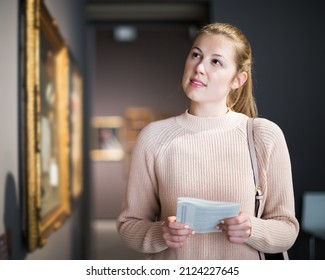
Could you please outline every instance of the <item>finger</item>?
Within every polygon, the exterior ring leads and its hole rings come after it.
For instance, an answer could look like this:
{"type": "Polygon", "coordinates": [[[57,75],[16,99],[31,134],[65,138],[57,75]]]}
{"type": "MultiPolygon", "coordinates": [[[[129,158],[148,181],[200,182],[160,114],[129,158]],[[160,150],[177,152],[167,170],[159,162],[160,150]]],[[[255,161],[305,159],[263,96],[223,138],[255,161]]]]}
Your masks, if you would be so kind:
{"type": "Polygon", "coordinates": [[[248,223],[244,223],[242,224],[238,224],[230,225],[222,224],[217,226],[217,228],[225,231],[246,231],[250,229],[250,225],[248,223]]]}
{"type": "Polygon", "coordinates": [[[248,240],[248,237],[228,237],[228,239],[230,242],[239,244],[244,243],[248,240]]]}
{"type": "Polygon", "coordinates": [[[171,223],[176,221],[176,216],[170,216],[167,218],[169,220],[167,221],[171,223]]]}
{"type": "Polygon", "coordinates": [[[220,223],[222,224],[229,225],[233,225],[240,224],[244,222],[245,222],[245,218],[244,220],[243,217],[237,216],[235,217],[233,217],[225,219],[220,223]]]}
{"type": "Polygon", "coordinates": [[[185,224],[184,224],[177,222],[176,221],[176,217],[174,216],[169,216],[167,219],[167,226],[171,228],[177,229],[181,229],[186,228],[185,224]]]}
{"type": "Polygon", "coordinates": [[[182,243],[176,243],[169,241],[165,241],[166,245],[170,248],[174,248],[175,249],[183,247],[184,243],[180,242],[182,243]]]}
{"type": "Polygon", "coordinates": [[[245,215],[240,213],[238,216],[229,218],[222,220],[220,224],[230,225],[234,225],[241,224],[245,223],[249,221],[249,217],[245,215]]]}
{"type": "Polygon", "coordinates": [[[168,228],[168,232],[173,235],[187,236],[192,235],[192,230],[190,229],[174,229],[168,228]]]}
{"type": "Polygon", "coordinates": [[[168,225],[164,224],[162,228],[163,232],[168,233],[174,235],[184,235],[189,236],[194,234],[194,231],[188,228],[183,224],[179,227],[181,227],[179,230],[177,225],[172,225],[174,226],[170,227],[168,225]],[[175,228],[171,228],[173,227],[177,227],[175,228]]]}
{"type": "Polygon", "coordinates": [[[250,231],[248,230],[240,230],[236,231],[230,230],[229,231],[225,231],[225,234],[230,237],[249,237],[250,233],[250,231]]]}
{"type": "Polygon", "coordinates": [[[168,234],[170,233],[167,233],[163,234],[163,239],[164,239],[167,246],[171,248],[179,248],[183,246],[185,241],[187,237],[185,236],[175,236],[168,234]]]}
{"type": "Polygon", "coordinates": [[[172,229],[189,229],[189,226],[183,223],[177,222],[176,221],[174,222],[168,223],[167,226],[172,229]]]}
{"type": "MultiPolygon", "coordinates": [[[[184,225],[181,226],[181,229],[173,228],[169,227],[168,225],[164,224],[162,228],[162,231],[171,235],[188,236],[194,235],[194,231],[193,231],[190,229],[184,228],[184,225]]],[[[178,227],[177,225],[173,225],[173,227],[178,227]]]]}
{"type": "Polygon", "coordinates": [[[171,235],[170,235],[166,235],[166,236],[165,240],[176,243],[180,243],[184,242],[187,238],[188,236],[171,235]]]}

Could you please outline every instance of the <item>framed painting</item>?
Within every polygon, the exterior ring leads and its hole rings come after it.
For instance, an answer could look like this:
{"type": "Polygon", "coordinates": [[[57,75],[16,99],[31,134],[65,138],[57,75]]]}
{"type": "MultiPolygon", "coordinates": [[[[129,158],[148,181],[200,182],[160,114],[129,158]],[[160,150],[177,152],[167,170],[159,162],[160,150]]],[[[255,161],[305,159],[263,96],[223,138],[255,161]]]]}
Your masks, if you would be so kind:
{"type": "Polygon", "coordinates": [[[126,145],[128,153],[132,153],[131,152],[138,136],[140,132],[146,125],[155,120],[155,116],[153,112],[150,108],[144,107],[130,107],[128,108],[127,108],[124,114],[125,121],[126,139],[126,145]]]}
{"type": "Polygon", "coordinates": [[[69,137],[70,141],[69,147],[70,153],[70,181],[71,195],[73,202],[77,199],[81,193],[83,188],[82,172],[83,164],[83,151],[82,147],[83,143],[82,139],[83,102],[83,80],[76,61],[76,60],[70,51],[69,53],[69,129],[70,133],[69,137]]]}
{"type": "Polygon", "coordinates": [[[123,135],[123,125],[124,121],[122,117],[116,116],[109,116],[107,117],[95,117],[92,119],[93,137],[93,148],[91,152],[91,159],[97,161],[119,161],[124,158],[123,135]]]}
{"type": "Polygon", "coordinates": [[[155,114],[150,108],[146,107],[129,107],[124,111],[125,127],[125,146],[126,154],[125,156],[126,172],[127,175],[130,167],[131,156],[132,151],[137,139],[140,132],[143,128],[151,122],[155,120],[155,114]]]}
{"type": "Polygon", "coordinates": [[[24,143],[25,159],[25,173],[26,223],[26,229],[29,252],[44,245],[52,232],[60,227],[70,212],[69,165],[69,123],[68,119],[69,109],[69,89],[68,85],[69,73],[69,64],[68,50],[55,22],[43,2],[39,0],[28,0],[26,4],[26,21],[25,80],[26,89],[25,106],[25,139],[24,143]]]}

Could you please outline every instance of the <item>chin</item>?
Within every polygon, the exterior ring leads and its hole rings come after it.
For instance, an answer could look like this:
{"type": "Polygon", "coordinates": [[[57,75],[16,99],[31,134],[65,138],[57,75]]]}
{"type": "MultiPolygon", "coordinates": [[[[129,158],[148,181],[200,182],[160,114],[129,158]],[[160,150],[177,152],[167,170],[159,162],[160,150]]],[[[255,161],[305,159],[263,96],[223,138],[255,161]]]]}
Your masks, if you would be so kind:
{"type": "Polygon", "coordinates": [[[188,97],[191,101],[200,102],[202,101],[202,99],[199,93],[198,93],[194,91],[189,91],[191,92],[186,92],[187,99],[188,97]]]}

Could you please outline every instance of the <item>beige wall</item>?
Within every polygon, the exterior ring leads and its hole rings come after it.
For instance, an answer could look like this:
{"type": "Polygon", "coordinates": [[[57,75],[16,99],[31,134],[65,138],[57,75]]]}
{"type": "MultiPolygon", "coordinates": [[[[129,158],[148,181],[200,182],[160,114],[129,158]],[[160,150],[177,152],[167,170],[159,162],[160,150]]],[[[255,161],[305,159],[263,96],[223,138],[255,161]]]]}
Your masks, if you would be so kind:
{"type": "Polygon", "coordinates": [[[18,77],[19,73],[18,56],[18,0],[5,0],[0,2],[0,32],[1,44],[0,59],[1,63],[0,72],[0,129],[1,133],[0,142],[0,229],[0,235],[4,234],[6,229],[11,231],[12,237],[16,239],[18,236],[14,233],[20,228],[18,217],[16,216],[19,212],[20,206],[19,188],[18,145],[18,107],[19,81],[18,77]],[[16,217],[16,221],[11,219],[16,217]]]}

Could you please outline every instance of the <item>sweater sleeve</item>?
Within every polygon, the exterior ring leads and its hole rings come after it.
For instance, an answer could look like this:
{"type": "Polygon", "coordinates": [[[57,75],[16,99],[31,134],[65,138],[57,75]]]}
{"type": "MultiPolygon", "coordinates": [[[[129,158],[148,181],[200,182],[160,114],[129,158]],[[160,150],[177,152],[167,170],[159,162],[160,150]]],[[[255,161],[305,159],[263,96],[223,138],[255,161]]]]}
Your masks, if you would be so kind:
{"type": "Polygon", "coordinates": [[[251,235],[247,243],[252,247],[264,253],[278,253],[288,250],[294,243],[298,235],[299,229],[299,225],[295,215],[294,194],[292,178],[290,158],[285,138],[281,129],[274,123],[264,119],[256,119],[256,123],[254,129],[255,140],[262,184],[264,193],[264,199],[263,203],[264,207],[261,218],[251,217],[252,229],[251,235]]]}
{"type": "Polygon", "coordinates": [[[137,251],[144,253],[155,253],[163,251],[167,248],[162,236],[162,222],[156,220],[160,213],[160,205],[158,195],[158,191],[157,180],[155,174],[154,162],[156,141],[155,140],[155,132],[150,129],[151,124],[141,131],[135,146],[133,150],[128,182],[122,211],[117,220],[117,227],[122,241],[129,247],[137,251]]]}

